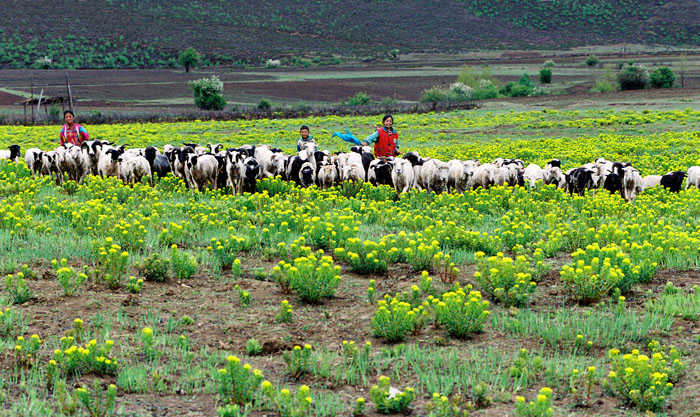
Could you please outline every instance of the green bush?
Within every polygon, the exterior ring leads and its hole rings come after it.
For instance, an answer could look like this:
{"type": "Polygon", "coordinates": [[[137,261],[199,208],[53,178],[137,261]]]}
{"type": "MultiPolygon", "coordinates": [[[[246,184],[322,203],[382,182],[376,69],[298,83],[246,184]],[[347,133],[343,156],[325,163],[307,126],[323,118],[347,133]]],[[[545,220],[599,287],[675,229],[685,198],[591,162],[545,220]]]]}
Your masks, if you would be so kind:
{"type": "Polygon", "coordinates": [[[258,102],[257,109],[266,111],[272,108],[272,104],[269,99],[263,98],[258,102]]]}
{"type": "Polygon", "coordinates": [[[192,47],[188,47],[188,48],[181,52],[178,56],[178,63],[185,67],[186,72],[189,72],[190,68],[195,66],[199,64],[201,57],[199,53],[192,47]]]}
{"type": "Polygon", "coordinates": [[[533,88],[529,86],[521,84],[516,84],[512,86],[512,87],[509,94],[510,97],[525,97],[531,95],[533,92],[533,88]]]}
{"type": "Polygon", "coordinates": [[[618,80],[621,90],[629,90],[644,89],[648,87],[649,83],[649,74],[646,68],[641,65],[632,64],[624,67],[618,75],[618,80]]]}
{"type": "Polygon", "coordinates": [[[543,84],[550,84],[552,80],[552,70],[548,68],[542,68],[539,73],[540,83],[543,84]]]}
{"type": "Polygon", "coordinates": [[[447,331],[451,335],[458,338],[465,338],[472,333],[481,331],[485,322],[489,318],[490,312],[488,311],[489,301],[482,301],[481,293],[477,291],[471,291],[471,284],[466,287],[468,294],[458,285],[455,291],[451,291],[443,294],[441,299],[437,298],[432,299],[433,306],[435,310],[437,320],[447,331]]]}
{"type": "Polygon", "coordinates": [[[552,68],[556,66],[555,62],[554,61],[550,59],[551,60],[547,60],[543,63],[543,67],[546,68],[552,68]]]}
{"type": "Polygon", "coordinates": [[[404,340],[407,334],[414,329],[417,313],[421,313],[419,309],[415,309],[408,303],[400,301],[395,298],[389,298],[387,295],[387,299],[378,301],[378,308],[372,319],[371,324],[375,336],[384,338],[387,342],[392,343],[404,340]]]}
{"type": "Polygon", "coordinates": [[[189,85],[193,92],[195,105],[199,108],[205,110],[223,110],[226,105],[226,101],[222,95],[223,89],[223,84],[218,77],[218,76],[214,75],[209,78],[204,78],[197,80],[189,81],[188,85],[189,85]]]}
{"type": "Polygon", "coordinates": [[[595,81],[592,90],[594,92],[606,92],[615,91],[619,89],[619,85],[617,77],[617,72],[613,64],[606,64],[603,68],[603,75],[595,81]]]}
{"type": "Polygon", "coordinates": [[[159,253],[154,253],[141,263],[136,265],[137,270],[139,270],[148,281],[163,282],[168,278],[171,265],[169,259],[161,257],[159,253]]]}
{"type": "Polygon", "coordinates": [[[518,83],[520,85],[526,86],[531,88],[535,86],[534,85],[530,77],[527,73],[524,73],[519,80],[518,83]]]}
{"type": "Polygon", "coordinates": [[[499,94],[498,87],[490,80],[482,79],[474,90],[473,99],[478,100],[496,98],[499,94]]]}
{"type": "Polygon", "coordinates": [[[346,105],[351,106],[356,106],[367,105],[371,104],[371,99],[367,93],[362,92],[358,92],[355,96],[351,97],[346,101],[346,105]]]}
{"type": "Polygon", "coordinates": [[[427,102],[442,102],[447,101],[447,91],[439,87],[432,87],[432,88],[424,90],[419,101],[424,103],[427,102]]]}
{"type": "Polygon", "coordinates": [[[650,81],[651,85],[655,88],[672,88],[676,79],[675,75],[671,69],[665,66],[663,66],[653,71],[650,76],[650,81]]]}
{"type": "Polygon", "coordinates": [[[586,58],[585,63],[587,66],[592,67],[598,64],[599,61],[597,56],[593,54],[591,54],[586,58]]]}

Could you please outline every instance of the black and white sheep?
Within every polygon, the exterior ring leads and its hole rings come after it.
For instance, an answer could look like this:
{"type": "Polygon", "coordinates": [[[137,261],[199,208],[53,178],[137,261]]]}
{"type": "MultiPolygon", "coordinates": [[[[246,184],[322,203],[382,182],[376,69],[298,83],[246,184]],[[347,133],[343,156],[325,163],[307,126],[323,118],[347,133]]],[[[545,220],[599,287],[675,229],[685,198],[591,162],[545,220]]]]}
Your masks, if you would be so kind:
{"type": "Polygon", "coordinates": [[[21,149],[19,145],[13,144],[8,147],[8,150],[0,150],[0,159],[3,159],[8,160],[13,162],[17,162],[18,159],[21,155],[21,149]]]}
{"type": "Polygon", "coordinates": [[[188,156],[185,169],[185,177],[191,188],[201,191],[207,184],[213,190],[217,188],[218,162],[214,155],[208,154],[199,155],[195,153],[188,156]]]}

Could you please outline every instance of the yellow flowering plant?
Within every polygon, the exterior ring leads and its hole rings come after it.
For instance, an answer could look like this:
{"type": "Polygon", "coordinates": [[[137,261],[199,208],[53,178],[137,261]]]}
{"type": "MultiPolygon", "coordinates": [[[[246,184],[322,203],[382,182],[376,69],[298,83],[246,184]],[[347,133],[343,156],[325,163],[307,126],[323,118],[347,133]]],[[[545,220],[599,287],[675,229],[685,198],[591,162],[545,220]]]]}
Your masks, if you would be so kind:
{"type": "Polygon", "coordinates": [[[403,388],[404,390],[394,394],[390,390],[390,378],[386,376],[380,376],[377,385],[373,385],[370,389],[370,398],[377,412],[381,414],[391,414],[406,413],[410,410],[410,406],[415,397],[414,390],[410,387],[403,388]]]}
{"type": "Polygon", "coordinates": [[[552,397],[552,390],[547,387],[543,387],[537,395],[534,401],[526,402],[525,398],[521,396],[516,397],[515,406],[515,415],[519,417],[550,417],[554,415],[554,411],[551,405],[552,397]]]}
{"type": "Polygon", "coordinates": [[[412,308],[409,303],[393,298],[387,296],[386,299],[378,301],[377,309],[371,321],[374,336],[385,338],[387,342],[392,343],[398,342],[404,340],[408,333],[414,329],[420,310],[412,308]]]}
{"type": "Polygon", "coordinates": [[[313,363],[312,362],[312,347],[308,343],[303,346],[295,345],[292,350],[284,353],[283,358],[290,376],[297,379],[311,371],[313,363]]]}
{"type": "Polygon", "coordinates": [[[257,369],[253,369],[250,364],[243,364],[239,358],[235,356],[227,356],[224,368],[219,369],[216,374],[217,390],[220,400],[227,405],[236,405],[244,406],[252,402],[263,380],[263,375],[261,371],[257,369]]]}
{"type": "Polygon", "coordinates": [[[607,378],[603,380],[604,387],[612,394],[635,406],[640,411],[660,411],[664,409],[668,398],[672,391],[674,386],[673,382],[679,378],[683,371],[685,365],[681,362],[679,352],[672,347],[667,353],[663,350],[658,342],[652,341],[649,345],[651,353],[651,357],[642,353],[638,349],[634,349],[629,353],[623,354],[615,347],[608,352],[608,358],[610,362],[610,370],[607,378]]]}
{"type": "Polygon", "coordinates": [[[471,285],[467,285],[466,290],[458,286],[455,290],[443,294],[441,298],[433,298],[431,302],[436,314],[436,319],[447,331],[451,335],[458,338],[464,338],[472,333],[481,331],[484,324],[490,315],[488,301],[482,300],[482,296],[480,292],[471,290],[471,285]]]}
{"type": "Polygon", "coordinates": [[[498,252],[496,256],[486,257],[484,252],[477,252],[475,256],[476,262],[476,269],[474,277],[481,289],[506,307],[516,306],[521,307],[527,304],[536,287],[536,283],[532,279],[532,269],[524,255],[518,255],[515,260],[509,257],[505,257],[502,252],[498,252]]]}
{"type": "Polygon", "coordinates": [[[281,417],[304,417],[309,415],[314,404],[310,388],[305,385],[300,386],[294,396],[289,389],[285,388],[278,390],[268,381],[263,381],[261,385],[261,389],[263,393],[272,404],[281,417]]]}

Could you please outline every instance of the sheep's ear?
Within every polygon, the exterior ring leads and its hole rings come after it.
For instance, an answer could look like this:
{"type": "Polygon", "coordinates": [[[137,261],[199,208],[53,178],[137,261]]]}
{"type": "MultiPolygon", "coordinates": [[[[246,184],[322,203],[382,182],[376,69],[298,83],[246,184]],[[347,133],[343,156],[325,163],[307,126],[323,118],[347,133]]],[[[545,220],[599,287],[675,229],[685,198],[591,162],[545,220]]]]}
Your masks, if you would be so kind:
{"type": "Polygon", "coordinates": [[[81,149],[85,149],[89,147],[87,146],[89,146],[87,142],[83,142],[81,145],[81,149]]]}

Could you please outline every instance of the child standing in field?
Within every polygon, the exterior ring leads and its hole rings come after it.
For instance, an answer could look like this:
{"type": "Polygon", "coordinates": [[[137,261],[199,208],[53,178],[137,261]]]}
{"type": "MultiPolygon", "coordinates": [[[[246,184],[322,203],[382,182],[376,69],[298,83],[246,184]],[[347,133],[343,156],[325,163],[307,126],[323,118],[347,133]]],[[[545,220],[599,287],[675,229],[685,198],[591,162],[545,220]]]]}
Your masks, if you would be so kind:
{"type": "Polygon", "coordinates": [[[311,135],[310,137],[310,131],[308,126],[304,125],[300,128],[300,138],[297,143],[297,152],[299,152],[300,151],[302,147],[308,143],[314,143],[316,151],[318,148],[315,141],[311,135]]]}
{"type": "Polygon", "coordinates": [[[365,145],[374,144],[374,149],[375,157],[393,157],[399,155],[398,133],[393,129],[393,116],[389,115],[385,115],[382,120],[382,126],[377,128],[377,130],[365,138],[362,144],[365,145]]]}
{"type": "Polygon", "coordinates": [[[73,112],[67,109],[64,113],[64,119],[66,123],[63,126],[60,132],[60,145],[62,146],[67,143],[71,143],[75,145],[80,146],[84,142],[89,140],[89,135],[85,128],[75,122],[75,117],[73,112]]]}

